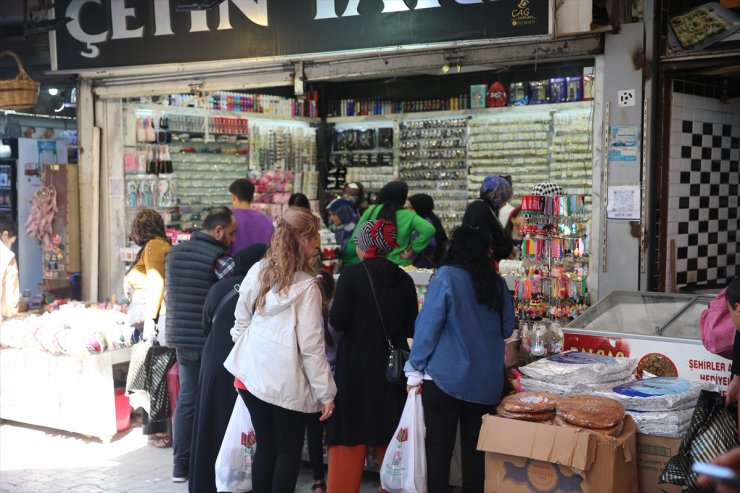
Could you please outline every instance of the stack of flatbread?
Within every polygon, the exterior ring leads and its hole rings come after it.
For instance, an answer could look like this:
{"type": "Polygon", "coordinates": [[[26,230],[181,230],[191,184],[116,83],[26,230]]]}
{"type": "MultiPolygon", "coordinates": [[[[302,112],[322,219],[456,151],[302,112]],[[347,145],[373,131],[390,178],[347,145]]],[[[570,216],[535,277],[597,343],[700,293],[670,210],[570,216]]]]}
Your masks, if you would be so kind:
{"type": "Polygon", "coordinates": [[[553,394],[546,392],[522,392],[504,397],[497,408],[497,415],[506,418],[538,422],[550,422],[555,416],[556,405],[558,398],[553,394]]]}
{"type": "Polygon", "coordinates": [[[621,403],[611,398],[584,394],[585,395],[574,395],[560,398],[557,403],[554,423],[563,427],[584,428],[607,436],[618,437],[622,431],[625,413],[625,409],[621,403]]]}

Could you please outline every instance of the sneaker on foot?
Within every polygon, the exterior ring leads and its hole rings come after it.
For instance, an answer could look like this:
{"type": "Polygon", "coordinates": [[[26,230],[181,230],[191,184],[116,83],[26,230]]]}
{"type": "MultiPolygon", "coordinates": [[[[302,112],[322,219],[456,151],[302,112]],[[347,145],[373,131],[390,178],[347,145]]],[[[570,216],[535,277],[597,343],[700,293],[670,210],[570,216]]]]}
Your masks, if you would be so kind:
{"type": "Polygon", "coordinates": [[[188,472],[187,468],[175,465],[173,469],[172,481],[176,483],[180,483],[188,481],[188,472]]]}

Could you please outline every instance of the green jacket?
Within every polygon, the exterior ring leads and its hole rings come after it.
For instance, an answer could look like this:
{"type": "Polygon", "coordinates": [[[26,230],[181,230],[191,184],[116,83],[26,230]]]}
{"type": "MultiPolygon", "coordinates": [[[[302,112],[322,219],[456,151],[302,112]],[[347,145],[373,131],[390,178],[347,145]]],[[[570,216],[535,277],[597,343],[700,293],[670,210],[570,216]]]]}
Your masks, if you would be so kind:
{"type": "MultiPolygon", "coordinates": [[[[412,257],[404,260],[400,255],[410,246],[415,253],[421,253],[434,236],[436,230],[431,224],[412,210],[406,209],[401,209],[396,212],[397,242],[399,247],[393,250],[387,257],[390,261],[400,266],[412,265],[412,257]],[[418,236],[411,242],[411,232],[417,232],[418,236]]],[[[369,220],[376,219],[382,205],[377,204],[371,206],[364,212],[350,238],[344,253],[343,266],[355,264],[361,262],[356,253],[355,242],[355,236],[360,225],[369,220]]]]}

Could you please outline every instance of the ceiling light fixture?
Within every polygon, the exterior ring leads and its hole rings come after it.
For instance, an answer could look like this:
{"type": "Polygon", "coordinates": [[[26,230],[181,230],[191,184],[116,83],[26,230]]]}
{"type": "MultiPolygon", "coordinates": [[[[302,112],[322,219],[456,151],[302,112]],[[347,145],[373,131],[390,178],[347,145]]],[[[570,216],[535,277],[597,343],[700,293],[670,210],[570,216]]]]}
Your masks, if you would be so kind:
{"type": "Polygon", "coordinates": [[[59,92],[58,88],[52,87],[48,89],[48,91],[49,95],[54,96],[56,96],[59,92]]]}
{"type": "Polygon", "coordinates": [[[208,11],[214,9],[219,5],[225,0],[185,0],[177,5],[175,10],[178,12],[203,11],[208,11]]]}
{"type": "Polygon", "coordinates": [[[441,70],[443,74],[447,74],[450,70],[450,66],[449,63],[445,63],[442,67],[441,70]]]}

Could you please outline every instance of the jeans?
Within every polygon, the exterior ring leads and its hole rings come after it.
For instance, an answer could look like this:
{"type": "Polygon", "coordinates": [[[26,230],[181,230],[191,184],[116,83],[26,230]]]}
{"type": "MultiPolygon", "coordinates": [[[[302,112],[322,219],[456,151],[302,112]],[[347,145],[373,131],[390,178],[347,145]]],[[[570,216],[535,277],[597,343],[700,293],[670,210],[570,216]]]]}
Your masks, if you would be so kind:
{"type": "Polygon", "coordinates": [[[463,492],[483,493],[484,483],[484,453],[476,450],[477,443],[483,414],[495,412],[495,405],[486,405],[471,403],[454,398],[445,393],[431,380],[423,380],[422,400],[426,430],[425,450],[426,452],[428,493],[449,493],[449,484],[450,464],[454,447],[458,424],[460,425],[463,492]]]}
{"type": "Polygon", "coordinates": [[[202,351],[176,348],[176,354],[179,365],[179,378],[180,390],[177,397],[173,428],[173,460],[175,468],[181,471],[189,471],[189,466],[194,419],[194,415],[202,351]]]}
{"type": "Polygon", "coordinates": [[[252,493],[293,493],[296,486],[308,414],[290,410],[262,401],[246,390],[240,389],[238,391],[248,408],[256,436],[257,446],[252,465],[252,493]]]}

